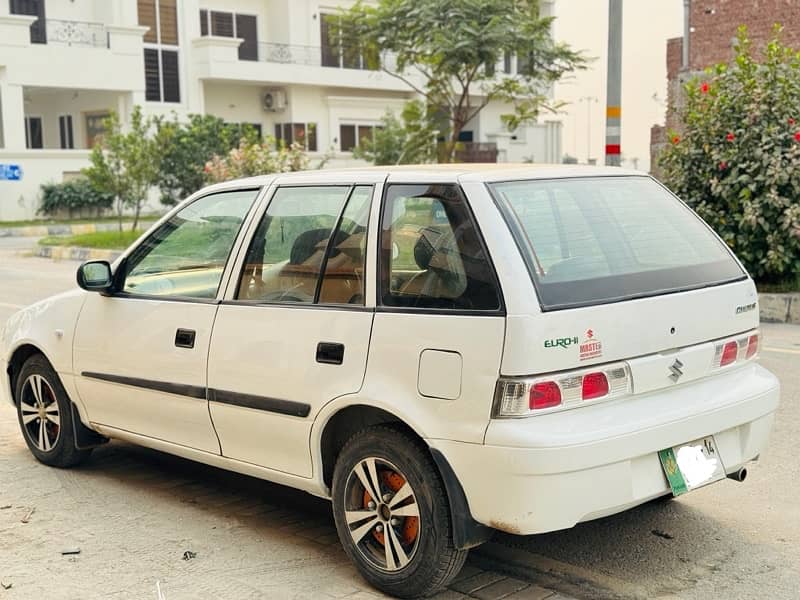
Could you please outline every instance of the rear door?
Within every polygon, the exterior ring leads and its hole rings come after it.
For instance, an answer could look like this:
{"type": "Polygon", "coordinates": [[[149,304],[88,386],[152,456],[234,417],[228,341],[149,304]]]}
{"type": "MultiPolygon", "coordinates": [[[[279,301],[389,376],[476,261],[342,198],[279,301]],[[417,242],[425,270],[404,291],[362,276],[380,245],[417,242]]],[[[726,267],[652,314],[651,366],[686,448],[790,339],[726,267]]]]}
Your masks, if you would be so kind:
{"type": "Polygon", "coordinates": [[[257,225],[216,319],[209,357],[209,388],[210,410],[224,456],[308,478],[312,475],[309,436],[314,417],[325,403],[339,396],[359,391],[363,383],[374,310],[366,301],[367,241],[370,208],[377,185],[339,185],[278,186],[257,225]]]}

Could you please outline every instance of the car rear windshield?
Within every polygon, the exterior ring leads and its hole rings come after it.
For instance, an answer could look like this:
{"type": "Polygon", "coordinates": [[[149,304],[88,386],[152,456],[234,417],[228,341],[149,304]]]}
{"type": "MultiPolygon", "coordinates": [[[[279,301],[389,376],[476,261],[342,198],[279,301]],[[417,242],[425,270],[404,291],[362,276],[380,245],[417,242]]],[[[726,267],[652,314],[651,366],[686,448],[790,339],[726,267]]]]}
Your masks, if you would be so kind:
{"type": "Polygon", "coordinates": [[[644,176],[620,176],[517,181],[491,184],[490,187],[516,238],[534,281],[542,308],[548,310],[605,303],[716,285],[740,279],[746,276],[728,249],[695,213],[654,180],[644,176]]]}

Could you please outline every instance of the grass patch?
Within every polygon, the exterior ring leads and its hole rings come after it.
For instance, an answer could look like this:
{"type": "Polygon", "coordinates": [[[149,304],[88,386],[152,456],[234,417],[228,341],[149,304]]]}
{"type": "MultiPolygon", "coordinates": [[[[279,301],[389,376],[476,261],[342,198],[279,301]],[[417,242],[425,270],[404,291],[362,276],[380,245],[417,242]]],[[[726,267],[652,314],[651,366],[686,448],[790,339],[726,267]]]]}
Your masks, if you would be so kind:
{"type": "MultiPolygon", "coordinates": [[[[34,226],[61,225],[72,225],[102,223],[117,223],[119,218],[115,217],[102,217],[79,219],[37,219],[9,221],[0,221],[0,229],[7,228],[34,226]]],[[[141,223],[149,225],[160,217],[160,215],[148,215],[139,218],[141,223]]],[[[132,217],[127,217],[123,219],[123,223],[132,223],[132,217]]]]}
{"type": "Polygon", "coordinates": [[[125,230],[121,232],[117,231],[100,232],[81,234],[70,236],[48,236],[40,239],[39,244],[45,246],[75,246],[79,247],[118,250],[125,249],[142,234],[142,230],[133,231],[125,230]]]}

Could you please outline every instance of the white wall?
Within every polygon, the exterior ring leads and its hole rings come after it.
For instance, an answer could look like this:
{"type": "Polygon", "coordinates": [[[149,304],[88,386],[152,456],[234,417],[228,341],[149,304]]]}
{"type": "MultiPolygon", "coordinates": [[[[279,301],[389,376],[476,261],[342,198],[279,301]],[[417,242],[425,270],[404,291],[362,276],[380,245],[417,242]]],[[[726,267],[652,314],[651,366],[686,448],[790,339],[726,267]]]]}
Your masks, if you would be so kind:
{"type": "Polygon", "coordinates": [[[59,151],[31,150],[30,151],[14,152],[0,151],[0,164],[18,164],[23,170],[22,179],[18,181],[8,181],[0,180],[0,221],[30,219],[35,218],[40,196],[40,184],[63,181],[65,173],[73,175],[89,165],[89,152],[84,150],[59,151]]]}
{"type": "Polygon", "coordinates": [[[87,148],[86,119],[87,113],[118,111],[119,93],[89,90],[61,90],[33,88],[24,88],[25,116],[39,116],[43,118],[43,136],[44,148],[55,149],[60,148],[60,138],[58,116],[67,114],[72,116],[75,148],[87,148]]]}

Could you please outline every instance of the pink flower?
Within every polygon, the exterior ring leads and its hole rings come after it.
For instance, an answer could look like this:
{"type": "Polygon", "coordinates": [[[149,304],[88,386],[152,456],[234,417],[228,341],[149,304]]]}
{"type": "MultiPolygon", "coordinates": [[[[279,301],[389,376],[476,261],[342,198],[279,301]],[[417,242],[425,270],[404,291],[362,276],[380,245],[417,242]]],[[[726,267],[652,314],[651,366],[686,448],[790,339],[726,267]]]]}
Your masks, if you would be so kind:
{"type": "Polygon", "coordinates": [[[730,132],[726,135],[726,139],[728,142],[732,142],[735,140],[735,136],[734,133],[730,132]]]}
{"type": "Polygon", "coordinates": [[[728,166],[727,162],[723,161],[719,163],[719,169],[722,171],[726,170],[728,167],[728,166]]]}
{"type": "Polygon", "coordinates": [[[800,142],[800,131],[797,131],[794,135],[794,139],[798,142],[800,142]]]}
{"type": "Polygon", "coordinates": [[[708,83],[707,82],[703,82],[700,87],[700,90],[703,94],[707,94],[709,91],[710,87],[708,83]]]}
{"type": "Polygon", "coordinates": [[[788,124],[791,126],[794,126],[796,122],[794,118],[789,118],[788,120],[788,124]]]}

